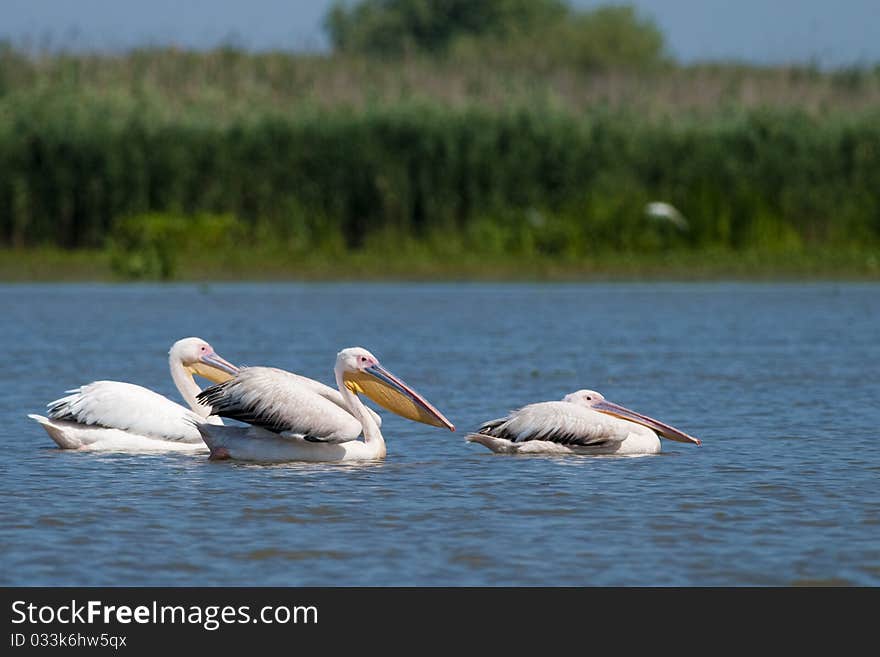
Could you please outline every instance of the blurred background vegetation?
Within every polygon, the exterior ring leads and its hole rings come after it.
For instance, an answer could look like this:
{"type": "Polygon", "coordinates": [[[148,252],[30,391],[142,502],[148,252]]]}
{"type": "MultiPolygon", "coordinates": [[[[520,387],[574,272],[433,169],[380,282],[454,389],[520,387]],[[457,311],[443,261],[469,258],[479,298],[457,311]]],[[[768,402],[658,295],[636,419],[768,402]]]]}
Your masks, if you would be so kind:
{"type": "Polygon", "coordinates": [[[207,52],[149,49],[117,54],[25,52],[0,44],[0,278],[118,275],[125,278],[342,276],[449,277],[784,275],[880,276],[880,66],[823,71],[814,66],[760,67],[732,64],[679,65],[670,57],[658,27],[627,5],[578,12],[559,0],[368,0],[334,5],[325,22],[334,49],[329,54],[251,53],[230,47],[207,52]],[[671,203],[683,216],[675,223],[645,209],[653,201],[671,203]]]}

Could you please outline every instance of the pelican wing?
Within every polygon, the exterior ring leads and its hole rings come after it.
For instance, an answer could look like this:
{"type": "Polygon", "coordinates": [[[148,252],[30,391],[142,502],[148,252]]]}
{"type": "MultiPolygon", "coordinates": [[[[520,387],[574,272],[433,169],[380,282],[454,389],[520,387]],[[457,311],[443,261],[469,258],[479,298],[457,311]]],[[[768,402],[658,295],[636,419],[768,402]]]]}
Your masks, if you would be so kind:
{"type": "Polygon", "coordinates": [[[547,441],[564,445],[596,447],[611,442],[621,442],[633,431],[641,431],[640,426],[592,410],[586,407],[563,401],[552,401],[532,404],[512,412],[508,416],[487,422],[479,429],[479,433],[516,442],[536,441],[547,441]]]}
{"type": "Polygon", "coordinates": [[[211,406],[213,414],[245,422],[291,438],[301,438],[308,441],[337,443],[355,440],[363,430],[360,422],[346,410],[315,390],[315,382],[279,369],[266,367],[243,368],[239,374],[227,382],[208,388],[198,395],[199,401],[211,406]]]}
{"type": "MultiPolygon", "coordinates": [[[[338,390],[312,379],[288,372],[292,376],[304,387],[337,405],[347,413],[349,412],[341,394],[338,390]]],[[[381,428],[382,422],[381,416],[370,408],[365,406],[375,422],[377,427],[381,428]]]]}
{"type": "Polygon", "coordinates": [[[201,442],[201,437],[193,424],[205,421],[188,409],[151,390],[134,384],[112,381],[97,381],[69,391],[68,395],[47,404],[50,419],[75,422],[80,424],[115,429],[163,440],[187,442],[201,442]]]}

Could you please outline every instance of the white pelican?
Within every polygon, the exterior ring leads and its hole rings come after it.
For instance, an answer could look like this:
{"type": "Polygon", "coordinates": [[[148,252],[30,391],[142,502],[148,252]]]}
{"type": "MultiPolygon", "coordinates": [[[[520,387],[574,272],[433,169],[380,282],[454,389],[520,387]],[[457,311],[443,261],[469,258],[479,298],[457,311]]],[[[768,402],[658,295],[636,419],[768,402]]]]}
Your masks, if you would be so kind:
{"type": "Polygon", "coordinates": [[[263,462],[301,461],[328,462],[376,460],[386,457],[386,446],[373,413],[359,399],[358,394],[364,394],[383,407],[406,418],[454,431],[454,425],[418,393],[383,367],[375,356],[364,348],[347,348],[338,353],[334,372],[343,404],[339,404],[314,387],[315,382],[276,368],[258,367],[246,368],[228,382],[206,389],[197,398],[210,406],[213,414],[249,423],[250,427],[200,425],[198,428],[214,459],[230,458],[263,462]],[[364,441],[356,440],[363,433],[364,441]]]}
{"type": "Polygon", "coordinates": [[[47,404],[49,418],[33,414],[27,416],[40,423],[59,447],[67,449],[154,450],[185,450],[204,449],[204,444],[194,422],[223,423],[219,418],[210,417],[210,407],[200,404],[195,397],[201,390],[192,377],[198,375],[217,383],[225,381],[238,372],[238,368],[219,356],[209,344],[200,338],[191,337],[177,341],[169,350],[169,365],[172,378],[183,398],[190,405],[188,409],[149,389],[129,383],[113,381],[97,381],[66,392],[70,395],[47,404]]]}
{"type": "Polygon", "coordinates": [[[466,439],[483,445],[496,453],[523,454],[557,454],[628,455],[656,454],[662,450],[658,435],[672,440],[700,445],[701,441],[675,428],[607,400],[600,393],[589,390],[579,390],[564,397],[562,401],[551,401],[531,404],[512,412],[505,417],[487,422],[475,433],[469,434],[466,439]]]}

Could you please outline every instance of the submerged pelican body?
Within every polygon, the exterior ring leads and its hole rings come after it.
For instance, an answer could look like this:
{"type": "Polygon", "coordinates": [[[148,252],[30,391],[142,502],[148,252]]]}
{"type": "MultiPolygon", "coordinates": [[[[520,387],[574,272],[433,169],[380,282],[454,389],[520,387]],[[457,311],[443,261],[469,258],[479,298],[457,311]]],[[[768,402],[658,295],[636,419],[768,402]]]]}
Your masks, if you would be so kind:
{"type": "Polygon", "coordinates": [[[69,391],[68,395],[48,404],[48,417],[32,414],[28,416],[41,424],[48,434],[61,448],[124,451],[160,450],[191,451],[205,448],[195,424],[203,422],[222,423],[218,417],[210,417],[210,408],[198,402],[196,397],[200,390],[193,377],[198,375],[216,383],[225,381],[238,372],[238,368],[219,356],[207,342],[195,337],[178,340],[169,351],[169,365],[173,381],[190,408],[186,408],[149,389],[129,383],[114,381],[96,381],[69,391]]]}
{"type": "Polygon", "coordinates": [[[562,401],[540,402],[523,407],[502,418],[487,422],[475,433],[469,434],[465,439],[485,446],[496,453],[515,454],[569,454],[629,456],[655,454],[661,451],[660,436],[677,441],[700,445],[701,441],[673,427],[609,401],[599,393],[589,390],[581,390],[566,396],[562,401]]]}
{"type": "Polygon", "coordinates": [[[363,461],[383,459],[386,455],[386,446],[375,413],[365,406],[358,395],[365,395],[383,407],[406,418],[454,431],[454,426],[424,398],[382,366],[376,357],[364,348],[347,348],[338,353],[334,371],[339,395],[330,396],[326,391],[337,392],[309,379],[274,368],[260,367],[246,368],[229,381],[207,389],[198,396],[200,401],[210,406],[213,414],[249,423],[249,427],[202,425],[197,427],[215,460],[229,458],[262,462],[306,461],[317,462],[363,461]]]}

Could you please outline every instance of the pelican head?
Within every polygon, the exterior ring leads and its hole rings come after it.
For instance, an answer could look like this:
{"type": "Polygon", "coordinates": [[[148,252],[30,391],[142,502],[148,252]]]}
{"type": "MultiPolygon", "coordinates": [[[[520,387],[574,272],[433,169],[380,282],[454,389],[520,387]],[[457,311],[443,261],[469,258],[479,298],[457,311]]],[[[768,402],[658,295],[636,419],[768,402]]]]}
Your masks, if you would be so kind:
{"type": "Polygon", "coordinates": [[[563,401],[588,407],[595,411],[603,413],[645,426],[663,437],[676,441],[701,445],[701,441],[673,427],[654,419],[631,410],[605,399],[603,395],[595,391],[583,389],[564,396],[563,401]]]}
{"type": "Polygon", "coordinates": [[[430,403],[405,383],[382,366],[374,355],[364,348],[354,347],[344,349],[338,353],[335,368],[337,380],[355,394],[364,394],[382,407],[403,417],[434,426],[447,428],[451,431],[455,430],[454,425],[430,403]]]}
{"type": "Polygon", "coordinates": [[[192,375],[199,375],[215,383],[222,383],[230,379],[239,372],[238,368],[227,361],[214,351],[210,344],[200,338],[190,337],[176,341],[169,351],[169,358],[172,362],[177,361],[192,375]]]}

